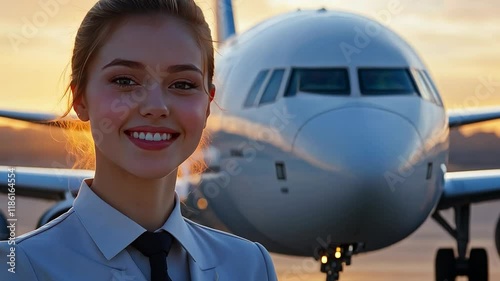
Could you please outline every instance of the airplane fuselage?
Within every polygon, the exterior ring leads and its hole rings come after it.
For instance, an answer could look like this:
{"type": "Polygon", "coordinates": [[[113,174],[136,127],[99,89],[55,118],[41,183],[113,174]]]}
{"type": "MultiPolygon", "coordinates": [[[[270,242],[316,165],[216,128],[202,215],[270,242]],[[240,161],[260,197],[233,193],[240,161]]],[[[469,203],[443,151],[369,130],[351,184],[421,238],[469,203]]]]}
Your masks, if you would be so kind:
{"type": "Polygon", "coordinates": [[[411,47],[391,31],[377,23],[362,17],[345,13],[324,11],[301,11],[272,19],[229,41],[217,61],[217,104],[213,106],[208,128],[213,147],[218,150],[217,165],[220,169],[214,180],[201,182],[200,190],[219,219],[234,233],[265,244],[270,251],[294,255],[311,256],[314,249],[325,244],[362,243],[362,251],[371,251],[389,246],[405,238],[421,225],[436,205],[442,192],[448,152],[448,121],[444,108],[425,67],[411,47]],[[407,77],[413,92],[404,91],[404,83],[393,85],[394,77],[407,77]],[[359,31],[370,29],[378,34],[359,35],[359,31]],[[359,45],[362,35],[369,39],[363,46],[359,45]],[[383,87],[389,87],[389,92],[383,92],[383,87]]]}

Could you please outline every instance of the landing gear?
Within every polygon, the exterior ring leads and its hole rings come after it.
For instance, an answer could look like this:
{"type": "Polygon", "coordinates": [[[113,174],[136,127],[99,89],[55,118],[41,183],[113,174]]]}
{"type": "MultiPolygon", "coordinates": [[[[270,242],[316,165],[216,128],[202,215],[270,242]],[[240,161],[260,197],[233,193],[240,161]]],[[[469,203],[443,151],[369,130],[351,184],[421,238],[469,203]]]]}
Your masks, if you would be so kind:
{"type": "Polygon", "coordinates": [[[450,281],[455,280],[456,273],[455,268],[455,259],[453,249],[439,249],[436,256],[435,265],[435,272],[436,280],[446,280],[450,281]]]}
{"type": "Polygon", "coordinates": [[[432,216],[436,222],[442,226],[457,242],[458,257],[455,257],[453,249],[439,249],[436,256],[435,265],[435,275],[436,281],[453,281],[458,276],[468,276],[470,281],[488,281],[488,263],[487,254],[484,249],[471,249],[468,259],[466,256],[468,243],[469,243],[470,217],[470,205],[454,206],[455,224],[456,226],[454,230],[445,219],[441,215],[438,209],[432,216]]]}
{"type": "Polygon", "coordinates": [[[479,281],[488,280],[488,262],[487,253],[485,249],[472,249],[470,253],[469,262],[469,281],[479,281]]]}
{"type": "Polygon", "coordinates": [[[351,261],[352,255],[356,253],[361,245],[359,244],[349,244],[335,245],[331,244],[326,248],[319,248],[316,253],[315,258],[321,261],[321,272],[326,273],[326,281],[335,281],[339,280],[339,274],[343,269],[343,264],[350,265],[351,261]]]}

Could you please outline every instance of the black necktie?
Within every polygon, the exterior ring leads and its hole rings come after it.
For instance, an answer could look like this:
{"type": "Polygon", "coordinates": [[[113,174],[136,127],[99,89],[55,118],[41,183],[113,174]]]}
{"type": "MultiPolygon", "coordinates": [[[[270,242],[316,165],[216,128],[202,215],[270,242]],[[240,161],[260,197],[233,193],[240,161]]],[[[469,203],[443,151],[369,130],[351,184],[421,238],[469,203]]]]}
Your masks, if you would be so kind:
{"type": "Polygon", "coordinates": [[[168,275],[167,268],[166,258],[171,247],[172,243],[172,236],[167,232],[159,232],[155,233],[147,231],[138,237],[131,245],[141,252],[141,253],[149,258],[151,270],[151,281],[172,281],[168,275]]]}

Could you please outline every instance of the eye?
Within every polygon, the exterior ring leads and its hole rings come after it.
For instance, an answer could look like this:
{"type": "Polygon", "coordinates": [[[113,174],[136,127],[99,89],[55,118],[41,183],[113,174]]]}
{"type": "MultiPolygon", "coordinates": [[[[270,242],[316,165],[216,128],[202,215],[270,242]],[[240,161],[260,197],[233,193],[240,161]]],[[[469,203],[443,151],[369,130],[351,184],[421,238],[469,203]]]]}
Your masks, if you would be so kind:
{"type": "Polygon", "coordinates": [[[113,79],[112,80],[111,82],[119,86],[120,87],[127,87],[139,85],[138,83],[137,83],[132,79],[128,77],[117,77],[113,79]]]}
{"type": "Polygon", "coordinates": [[[195,84],[190,82],[184,81],[178,81],[180,82],[176,82],[171,85],[170,88],[177,89],[186,90],[193,89],[199,87],[195,84]]]}

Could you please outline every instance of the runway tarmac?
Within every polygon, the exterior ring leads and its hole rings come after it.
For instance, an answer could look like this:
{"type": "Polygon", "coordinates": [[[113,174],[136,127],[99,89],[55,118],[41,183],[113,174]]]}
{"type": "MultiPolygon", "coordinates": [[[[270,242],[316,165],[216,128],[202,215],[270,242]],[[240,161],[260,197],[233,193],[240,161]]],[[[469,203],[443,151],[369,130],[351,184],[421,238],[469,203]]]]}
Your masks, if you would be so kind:
{"type": "MultiPolygon", "coordinates": [[[[360,255],[353,257],[352,265],[345,267],[340,277],[340,281],[399,281],[403,280],[408,281],[434,280],[434,260],[437,249],[441,247],[454,247],[454,240],[436,223],[432,219],[428,219],[420,228],[406,239],[388,248],[374,252],[360,255]]],[[[471,247],[485,247],[488,251],[490,274],[490,281],[500,281],[500,260],[494,244],[494,231],[497,220],[500,214],[500,201],[471,206],[471,247]]],[[[325,276],[319,273],[319,263],[313,259],[295,258],[281,255],[273,254],[275,265],[280,281],[325,281],[325,276]]],[[[448,210],[445,214],[448,219],[452,219],[452,212],[448,210]]],[[[468,280],[463,277],[456,280],[468,280]]]]}
{"type": "MultiPolygon", "coordinates": [[[[440,247],[454,247],[454,241],[433,220],[429,219],[414,233],[406,239],[391,247],[376,252],[355,256],[352,261],[352,265],[345,268],[341,275],[340,281],[399,281],[403,280],[408,281],[434,280],[434,259],[436,250],[440,247]]],[[[496,251],[493,239],[495,224],[500,214],[500,201],[472,205],[471,226],[471,247],[484,247],[488,250],[490,274],[490,281],[500,281],[500,259],[496,251]]],[[[325,276],[319,270],[319,263],[311,258],[292,257],[276,254],[272,254],[279,281],[325,281],[325,276]]],[[[17,236],[34,229],[37,221],[41,214],[55,203],[54,201],[38,200],[20,197],[16,199],[17,236]]],[[[0,195],[0,209],[5,213],[7,206],[7,199],[5,195],[0,195]]],[[[446,217],[451,218],[452,212],[446,212],[446,217]]],[[[456,280],[467,280],[467,278],[459,278],[456,280]]]]}

